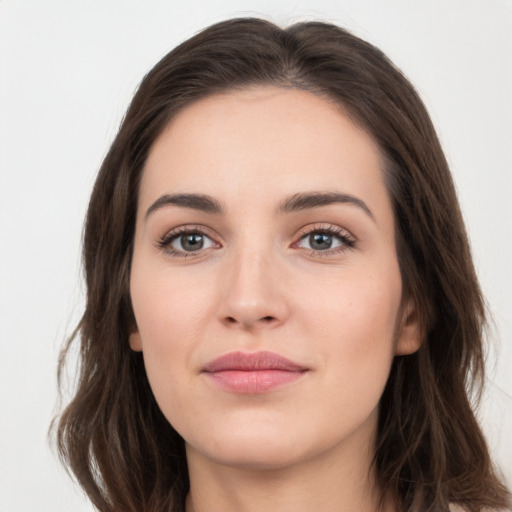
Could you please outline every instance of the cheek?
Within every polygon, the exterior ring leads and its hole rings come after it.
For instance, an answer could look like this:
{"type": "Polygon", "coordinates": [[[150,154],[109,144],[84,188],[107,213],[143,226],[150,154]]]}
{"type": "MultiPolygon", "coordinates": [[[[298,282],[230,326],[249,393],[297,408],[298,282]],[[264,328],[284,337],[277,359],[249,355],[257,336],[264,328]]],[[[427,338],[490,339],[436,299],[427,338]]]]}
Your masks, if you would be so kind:
{"type": "Polygon", "coordinates": [[[201,293],[190,283],[156,266],[152,268],[144,264],[149,258],[138,260],[134,254],[130,287],[132,302],[140,337],[147,376],[156,399],[163,412],[167,415],[172,395],[172,403],[179,406],[181,393],[186,389],[190,375],[191,356],[200,338],[200,334],[204,329],[204,316],[201,312],[206,306],[208,295],[205,289],[201,293]]]}
{"type": "Polygon", "coordinates": [[[205,286],[201,286],[201,282],[208,284],[208,280],[196,280],[192,282],[186,278],[186,273],[173,273],[159,269],[154,270],[142,268],[134,264],[132,268],[131,287],[132,302],[143,345],[143,351],[163,357],[168,352],[178,350],[180,343],[190,345],[198,336],[204,326],[204,320],[212,301],[212,291],[205,286]]]}
{"type": "Polygon", "coordinates": [[[134,253],[130,289],[137,325],[139,329],[146,372],[151,389],[160,408],[166,418],[180,433],[195,429],[194,424],[199,414],[205,414],[204,397],[197,393],[198,355],[211,340],[211,325],[215,318],[218,287],[210,269],[205,264],[204,269],[196,267],[193,271],[173,271],[160,262],[149,266],[150,257],[146,255],[138,258],[134,253]]]}
{"type": "Polygon", "coordinates": [[[378,348],[387,349],[394,339],[395,328],[401,300],[401,280],[398,268],[392,264],[384,267],[381,272],[371,272],[365,268],[356,272],[345,272],[336,277],[333,277],[321,287],[321,293],[311,293],[313,283],[303,282],[302,290],[296,289],[294,295],[297,299],[297,309],[303,312],[299,315],[305,322],[311,322],[311,326],[316,325],[317,338],[319,343],[323,340],[340,340],[339,347],[346,346],[357,352],[364,352],[378,348]]]}
{"type": "Polygon", "coordinates": [[[316,352],[321,356],[320,363],[325,371],[325,391],[341,404],[350,404],[362,410],[375,407],[379,400],[388,377],[390,368],[394,355],[396,323],[400,307],[401,293],[401,281],[399,271],[389,272],[390,266],[385,274],[364,273],[359,276],[344,276],[339,285],[330,287],[323,295],[321,301],[316,297],[304,294],[305,300],[302,305],[302,327],[314,344],[316,352]]]}

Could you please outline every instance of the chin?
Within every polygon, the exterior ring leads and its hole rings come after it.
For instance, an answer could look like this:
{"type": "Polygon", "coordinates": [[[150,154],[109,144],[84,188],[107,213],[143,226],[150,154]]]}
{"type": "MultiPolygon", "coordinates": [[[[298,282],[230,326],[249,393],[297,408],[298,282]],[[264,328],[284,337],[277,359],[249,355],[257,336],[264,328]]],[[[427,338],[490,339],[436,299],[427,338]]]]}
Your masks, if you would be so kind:
{"type": "Polygon", "coordinates": [[[281,433],[267,433],[245,430],[241,432],[234,429],[230,431],[224,431],[222,436],[212,434],[207,444],[186,443],[187,450],[193,450],[201,453],[205,457],[221,465],[235,468],[251,470],[280,470],[295,464],[303,458],[307,450],[299,449],[300,445],[305,445],[309,443],[285,436],[281,433]]]}
{"type": "Polygon", "coordinates": [[[214,452],[203,454],[218,464],[229,467],[240,469],[256,471],[278,471],[294,465],[298,463],[297,454],[291,450],[275,449],[275,446],[262,446],[256,443],[249,449],[245,446],[221,448],[214,452]]]}

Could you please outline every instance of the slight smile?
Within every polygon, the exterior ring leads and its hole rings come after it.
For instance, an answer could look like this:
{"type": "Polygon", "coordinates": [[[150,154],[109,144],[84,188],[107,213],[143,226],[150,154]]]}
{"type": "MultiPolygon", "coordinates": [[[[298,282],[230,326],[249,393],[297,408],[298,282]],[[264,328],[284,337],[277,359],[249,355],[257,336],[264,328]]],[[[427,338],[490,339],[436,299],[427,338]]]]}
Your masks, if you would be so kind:
{"type": "Polygon", "coordinates": [[[214,384],[227,391],[245,394],[254,394],[267,392],[283,385],[297,380],[303,376],[309,369],[273,352],[263,351],[255,353],[230,352],[206,364],[200,372],[206,375],[214,384]]]}

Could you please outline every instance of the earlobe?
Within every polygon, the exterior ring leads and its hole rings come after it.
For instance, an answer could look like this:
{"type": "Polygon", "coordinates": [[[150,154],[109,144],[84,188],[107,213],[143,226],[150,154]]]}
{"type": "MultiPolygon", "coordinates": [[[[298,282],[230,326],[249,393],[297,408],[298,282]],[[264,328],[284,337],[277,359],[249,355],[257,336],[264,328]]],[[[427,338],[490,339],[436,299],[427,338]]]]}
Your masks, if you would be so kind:
{"type": "Polygon", "coordinates": [[[395,355],[408,355],[414,353],[421,347],[423,338],[416,303],[411,299],[409,299],[404,309],[398,332],[397,341],[395,351],[395,355]]]}
{"type": "Polygon", "coordinates": [[[130,348],[134,351],[138,352],[142,351],[142,345],[141,340],[140,333],[137,327],[135,325],[134,327],[131,331],[129,337],[129,342],[130,348]]]}

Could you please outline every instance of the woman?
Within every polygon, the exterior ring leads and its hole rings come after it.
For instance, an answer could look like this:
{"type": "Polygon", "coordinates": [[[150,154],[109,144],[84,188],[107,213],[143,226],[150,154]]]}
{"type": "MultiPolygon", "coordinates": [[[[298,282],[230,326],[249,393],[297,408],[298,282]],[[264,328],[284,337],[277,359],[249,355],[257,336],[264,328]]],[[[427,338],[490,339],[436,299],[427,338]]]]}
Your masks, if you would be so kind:
{"type": "Polygon", "coordinates": [[[506,508],[510,496],[494,472],[486,444],[470,406],[467,389],[478,391],[483,374],[482,339],[484,308],[450,174],[428,114],[411,85],[379,50],[337,27],[322,23],[299,23],[284,30],[259,19],[237,19],[214,25],[179,46],[159,62],[143,80],[101,169],[89,205],[83,244],[88,304],[79,328],[82,368],[77,393],[60,418],[58,433],[60,452],[97,508],[102,511],[359,510],[443,511],[454,505],[470,511],[506,508]]]}

